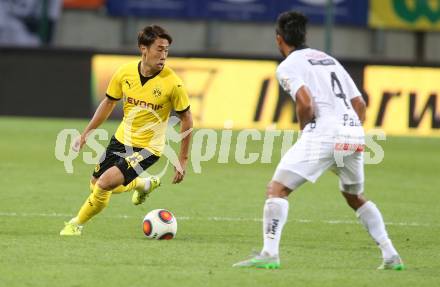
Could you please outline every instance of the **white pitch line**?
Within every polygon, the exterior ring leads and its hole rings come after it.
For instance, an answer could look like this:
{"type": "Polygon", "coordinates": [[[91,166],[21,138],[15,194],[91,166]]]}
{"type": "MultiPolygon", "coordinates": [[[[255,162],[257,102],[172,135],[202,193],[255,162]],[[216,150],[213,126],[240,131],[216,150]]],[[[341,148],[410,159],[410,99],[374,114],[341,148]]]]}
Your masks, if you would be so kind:
{"type": "MultiPolygon", "coordinates": [[[[178,216],[177,219],[180,220],[206,221],[235,222],[260,222],[263,220],[259,218],[250,218],[228,217],[200,217],[178,216]]],[[[58,213],[55,212],[51,213],[27,213],[5,212],[0,212],[0,217],[58,217],[69,218],[74,216],[72,214],[58,213]]],[[[313,223],[336,224],[359,224],[359,222],[355,220],[321,220],[299,219],[291,219],[290,222],[305,223],[313,223]]],[[[422,227],[440,227],[440,224],[433,224],[413,222],[386,222],[385,225],[399,226],[422,227]]],[[[102,215],[102,217],[109,218],[129,219],[130,218],[141,218],[137,216],[127,215],[102,215]]]]}

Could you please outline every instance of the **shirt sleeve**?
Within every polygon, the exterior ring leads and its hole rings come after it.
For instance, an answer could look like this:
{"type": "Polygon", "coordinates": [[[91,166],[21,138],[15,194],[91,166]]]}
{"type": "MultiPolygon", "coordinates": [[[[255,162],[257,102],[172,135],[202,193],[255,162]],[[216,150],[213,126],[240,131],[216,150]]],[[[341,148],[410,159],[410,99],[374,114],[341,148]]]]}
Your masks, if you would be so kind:
{"type": "Polygon", "coordinates": [[[121,99],[123,95],[122,90],[122,85],[121,80],[122,76],[121,69],[118,69],[113,75],[107,88],[106,95],[110,98],[114,100],[119,100],[121,99]]]}
{"type": "Polygon", "coordinates": [[[190,106],[189,99],[188,95],[185,88],[184,87],[182,82],[177,82],[175,86],[174,87],[171,97],[172,106],[174,110],[178,113],[184,112],[188,110],[190,106]]]}
{"type": "Polygon", "coordinates": [[[301,75],[296,71],[292,68],[288,68],[284,65],[280,65],[278,68],[276,73],[279,83],[283,89],[285,91],[291,96],[294,101],[296,100],[296,94],[299,89],[303,86],[305,85],[305,83],[301,75]]]}

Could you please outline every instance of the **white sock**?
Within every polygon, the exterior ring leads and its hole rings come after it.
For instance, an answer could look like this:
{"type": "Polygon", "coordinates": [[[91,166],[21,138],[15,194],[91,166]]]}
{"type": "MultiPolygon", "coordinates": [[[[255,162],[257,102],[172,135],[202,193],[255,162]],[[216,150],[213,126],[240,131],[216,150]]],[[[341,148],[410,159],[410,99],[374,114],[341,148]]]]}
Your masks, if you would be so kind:
{"type": "Polygon", "coordinates": [[[356,214],[360,221],[364,226],[367,230],[370,235],[375,241],[381,250],[383,258],[386,259],[398,254],[388,236],[382,216],[380,212],[374,203],[370,201],[368,201],[359,208],[357,209],[356,214]]]}
{"type": "Polygon", "coordinates": [[[150,178],[139,177],[135,179],[137,180],[136,184],[135,189],[141,189],[145,191],[148,191],[151,185],[151,183],[150,178]]]}
{"type": "Polygon", "coordinates": [[[264,209],[263,222],[263,230],[264,246],[262,252],[267,254],[271,256],[279,255],[279,245],[281,237],[282,230],[285,223],[287,219],[288,214],[289,204],[287,200],[282,198],[270,198],[265,201],[264,209]]]}
{"type": "Polygon", "coordinates": [[[79,226],[83,226],[81,225],[79,225],[78,220],[78,218],[76,217],[74,217],[68,222],[79,226]]]}
{"type": "Polygon", "coordinates": [[[144,188],[145,191],[148,191],[149,190],[151,186],[151,182],[149,178],[146,178],[144,188]]]}

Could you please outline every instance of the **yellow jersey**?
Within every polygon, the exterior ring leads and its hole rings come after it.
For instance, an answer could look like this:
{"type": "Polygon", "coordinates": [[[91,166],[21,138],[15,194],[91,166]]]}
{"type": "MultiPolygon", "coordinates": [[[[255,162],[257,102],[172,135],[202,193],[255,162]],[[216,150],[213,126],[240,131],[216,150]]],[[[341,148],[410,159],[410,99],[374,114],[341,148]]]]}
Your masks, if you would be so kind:
{"type": "Polygon", "coordinates": [[[182,82],[180,78],[175,74],[173,70],[165,66],[162,70],[150,77],[145,77],[140,74],[140,64],[142,63],[137,61],[128,63],[122,66],[116,71],[111,80],[107,89],[106,96],[114,100],[123,100],[123,108],[124,116],[115,134],[116,139],[125,145],[147,149],[155,155],[160,156],[163,150],[165,143],[165,138],[167,125],[171,110],[174,109],[177,113],[185,111],[189,109],[189,99],[182,82]]]}

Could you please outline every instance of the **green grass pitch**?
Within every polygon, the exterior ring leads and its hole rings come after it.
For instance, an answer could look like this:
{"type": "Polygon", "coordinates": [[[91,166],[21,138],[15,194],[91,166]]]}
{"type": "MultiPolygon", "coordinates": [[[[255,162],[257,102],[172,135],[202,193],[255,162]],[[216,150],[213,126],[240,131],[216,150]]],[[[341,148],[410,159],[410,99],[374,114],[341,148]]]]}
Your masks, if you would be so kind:
{"type": "MultiPolygon", "coordinates": [[[[391,238],[403,257],[408,269],[401,272],[375,270],[381,262],[379,251],[339,194],[336,177],[328,172],[315,184],[307,184],[290,197],[289,221],[284,230],[281,245],[281,269],[275,271],[231,268],[232,264],[245,258],[252,250],[261,248],[261,217],[266,184],[270,179],[280,157],[277,151],[271,164],[238,165],[234,160],[235,145],[231,149],[231,162],[227,164],[217,163],[217,157],[202,164],[202,174],[196,174],[190,170],[182,185],[171,185],[172,174],[170,168],[164,177],[162,186],[142,206],[136,207],[130,203],[131,194],[113,195],[109,207],[86,226],[82,237],[62,238],[58,234],[64,222],[76,213],[88,194],[88,181],[94,166],[75,159],[73,174],[67,174],[61,162],[55,159],[54,152],[56,136],[64,128],[82,129],[87,121],[52,119],[15,118],[1,117],[0,122],[0,187],[0,287],[29,286],[242,286],[388,286],[440,286],[440,138],[405,138],[391,137],[381,144],[385,152],[384,161],[379,165],[366,165],[366,195],[376,203],[383,213],[391,238]],[[178,234],[176,239],[169,241],[150,241],[143,237],[141,226],[142,218],[150,209],[167,208],[178,217],[178,234]]],[[[261,151],[262,142],[250,142],[247,151],[261,151]]],[[[118,123],[109,121],[105,126],[111,134],[118,123]]],[[[164,162],[161,158],[155,169],[163,168],[164,162]]],[[[279,150],[281,142],[277,140],[275,150],[279,150]]]]}

